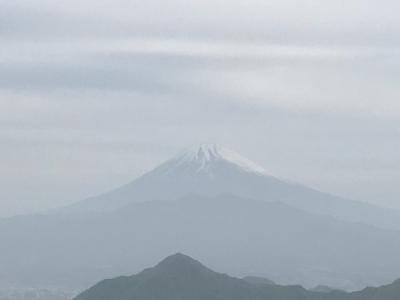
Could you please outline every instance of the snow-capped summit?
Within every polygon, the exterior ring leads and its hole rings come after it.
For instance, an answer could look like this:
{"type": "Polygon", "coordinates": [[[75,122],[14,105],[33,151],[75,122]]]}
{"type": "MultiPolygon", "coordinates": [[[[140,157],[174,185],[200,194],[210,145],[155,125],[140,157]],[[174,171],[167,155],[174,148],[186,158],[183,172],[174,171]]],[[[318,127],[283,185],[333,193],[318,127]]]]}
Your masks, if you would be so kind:
{"type": "MultiPolygon", "coordinates": [[[[186,150],[133,181],[117,189],[96,197],[79,202],[71,207],[73,209],[95,211],[106,211],[119,209],[133,203],[157,200],[158,201],[171,201],[195,195],[200,196],[212,197],[224,194],[228,194],[249,199],[257,199],[267,201],[281,201],[302,208],[306,206],[310,209],[318,208],[321,203],[314,203],[314,199],[322,197],[331,200],[331,196],[323,194],[309,188],[282,180],[267,173],[262,167],[233,151],[214,144],[203,144],[197,147],[186,150]]],[[[321,205],[326,206],[326,202],[321,205]]]]}
{"type": "MultiPolygon", "coordinates": [[[[71,207],[80,209],[100,211],[120,208],[130,203],[157,200],[176,200],[189,195],[212,196],[223,194],[229,194],[257,199],[261,190],[268,189],[270,193],[276,194],[276,189],[280,190],[286,183],[268,174],[262,167],[233,151],[215,144],[202,144],[184,151],[153,169],[137,179],[115,190],[105,194],[82,201],[71,207]]],[[[273,197],[274,201],[279,199],[273,197]]]]}
{"type": "Polygon", "coordinates": [[[224,161],[237,166],[238,167],[247,172],[253,172],[262,175],[267,173],[263,168],[250,160],[244,157],[232,150],[223,147],[216,144],[201,144],[200,146],[193,148],[188,149],[174,158],[166,162],[164,167],[170,167],[175,164],[176,165],[192,164],[198,167],[197,171],[208,171],[210,166],[215,163],[224,161]]]}

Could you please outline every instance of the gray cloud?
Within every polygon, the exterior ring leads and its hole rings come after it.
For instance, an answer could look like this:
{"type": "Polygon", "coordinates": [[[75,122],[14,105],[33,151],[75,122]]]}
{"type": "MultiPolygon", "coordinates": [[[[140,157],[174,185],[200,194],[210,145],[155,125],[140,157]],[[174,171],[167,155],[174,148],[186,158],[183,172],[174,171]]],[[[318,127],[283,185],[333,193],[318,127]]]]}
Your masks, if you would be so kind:
{"type": "Polygon", "coordinates": [[[241,1],[196,1],[189,4],[179,0],[166,1],[154,0],[143,2],[122,0],[118,1],[79,1],[75,0],[62,3],[45,0],[36,1],[18,0],[8,4],[2,4],[2,27],[4,33],[29,37],[36,36],[57,38],[61,37],[98,36],[139,36],[217,38],[260,40],[289,43],[325,43],[331,45],[339,43],[358,44],[398,44],[397,34],[400,24],[396,13],[400,7],[397,1],[391,0],[380,1],[372,0],[367,1],[355,0],[318,3],[310,0],[297,1],[293,0],[269,1],[249,0],[245,4],[241,1]]]}

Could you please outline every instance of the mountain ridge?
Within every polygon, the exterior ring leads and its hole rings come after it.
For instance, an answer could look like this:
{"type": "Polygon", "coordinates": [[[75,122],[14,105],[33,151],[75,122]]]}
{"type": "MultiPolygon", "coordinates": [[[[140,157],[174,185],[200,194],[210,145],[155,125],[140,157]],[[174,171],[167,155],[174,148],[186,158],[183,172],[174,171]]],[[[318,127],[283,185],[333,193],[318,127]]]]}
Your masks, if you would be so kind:
{"type": "Polygon", "coordinates": [[[104,280],[78,295],[74,300],[139,300],[143,299],[150,300],[172,300],[183,299],[200,300],[204,299],[211,300],[296,300],[300,299],[317,300],[397,300],[400,289],[400,284],[398,280],[391,284],[375,288],[367,288],[361,291],[349,293],[341,291],[327,291],[319,292],[306,290],[300,286],[283,286],[267,284],[263,285],[253,284],[241,279],[235,278],[225,274],[215,272],[188,256],[179,253],[166,258],[153,268],[149,268],[133,276],[104,280]],[[191,273],[183,272],[175,273],[176,269],[183,270],[191,270],[191,273]]]}

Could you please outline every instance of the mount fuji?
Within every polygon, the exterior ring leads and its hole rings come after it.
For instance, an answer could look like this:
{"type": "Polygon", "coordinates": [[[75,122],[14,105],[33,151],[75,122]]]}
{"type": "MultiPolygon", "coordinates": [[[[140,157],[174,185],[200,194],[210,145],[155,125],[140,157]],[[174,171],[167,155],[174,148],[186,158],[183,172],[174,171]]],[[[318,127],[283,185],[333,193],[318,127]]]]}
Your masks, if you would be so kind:
{"type": "Polygon", "coordinates": [[[275,177],[267,172],[264,168],[257,164],[233,151],[214,144],[203,144],[198,147],[190,149],[169,160],[135,180],[117,189],[104,194],[81,201],[64,209],[65,211],[78,212],[91,211],[102,212],[118,210],[129,204],[150,201],[171,201],[192,195],[212,197],[225,194],[252,199],[273,202],[281,202],[308,212],[331,216],[339,219],[354,222],[362,222],[384,228],[400,229],[400,212],[361,202],[346,199],[318,191],[312,188],[275,177]]]}
{"type": "Polygon", "coordinates": [[[258,165],[229,150],[213,145],[203,145],[193,150],[186,151],[119,189],[51,212],[0,219],[0,280],[3,284],[37,286],[56,286],[65,285],[79,288],[86,287],[102,279],[137,271],[171,253],[182,252],[198,257],[211,266],[238,276],[262,276],[282,284],[301,284],[307,287],[322,285],[346,289],[358,289],[370,285],[380,285],[400,277],[400,247],[399,214],[394,211],[326,194],[307,187],[274,177],[258,165]]]}

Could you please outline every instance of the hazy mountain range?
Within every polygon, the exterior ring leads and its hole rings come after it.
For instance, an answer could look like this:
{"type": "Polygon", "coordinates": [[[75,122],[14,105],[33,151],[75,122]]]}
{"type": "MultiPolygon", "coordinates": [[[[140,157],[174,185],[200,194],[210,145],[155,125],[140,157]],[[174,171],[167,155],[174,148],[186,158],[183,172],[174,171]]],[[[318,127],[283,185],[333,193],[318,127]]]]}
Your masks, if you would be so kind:
{"type": "Polygon", "coordinates": [[[214,268],[239,276],[256,276],[267,277],[280,284],[301,284],[307,287],[326,285],[336,288],[357,289],[370,285],[381,285],[400,277],[400,212],[326,194],[307,187],[274,177],[266,172],[263,168],[233,152],[213,145],[204,145],[177,156],[132,182],[116,190],[49,213],[10,218],[0,220],[0,281],[23,284],[59,284],[85,286],[105,278],[140,270],[171,253],[183,252],[199,258],[214,268]]]}
{"type": "Polygon", "coordinates": [[[145,270],[136,275],[105,280],[77,296],[74,300],[130,300],[134,299],[163,300],[192,299],[190,300],[273,300],[297,300],[301,299],[314,300],[398,300],[400,293],[400,280],[389,285],[377,288],[368,288],[358,292],[348,293],[340,291],[328,291],[320,292],[310,291],[298,286],[283,286],[271,284],[254,284],[244,279],[240,279],[212,271],[191,258],[181,254],[176,254],[165,259],[154,267],[145,270]]]}

